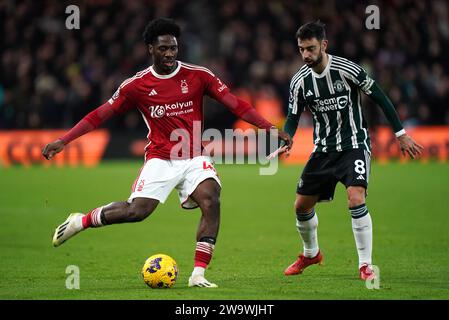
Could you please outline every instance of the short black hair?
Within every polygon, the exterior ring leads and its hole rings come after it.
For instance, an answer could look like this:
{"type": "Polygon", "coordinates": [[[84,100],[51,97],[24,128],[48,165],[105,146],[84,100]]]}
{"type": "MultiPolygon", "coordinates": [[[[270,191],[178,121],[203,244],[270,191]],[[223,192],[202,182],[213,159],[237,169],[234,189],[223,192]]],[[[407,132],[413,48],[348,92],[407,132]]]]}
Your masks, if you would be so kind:
{"type": "Polygon", "coordinates": [[[315,38],[320,41],[327,38],[326,37],[325,24],[323,23],[319,20],[311,22],[310,22],[303,25],[297,30],[296,35],[295,34],[297,40],[298,38],[302,40],[315,38]]]}
{"type": "Polygon", "coordinates": [[[171,35],[179,39],[181,32],[180,26],[175,23],[173,19],[165,18],[158,18],[153,20],[148,23],[143,34],[143,37],[146,44],[153,44],[157,40],[158,36],[165,35],[171,35]]]}

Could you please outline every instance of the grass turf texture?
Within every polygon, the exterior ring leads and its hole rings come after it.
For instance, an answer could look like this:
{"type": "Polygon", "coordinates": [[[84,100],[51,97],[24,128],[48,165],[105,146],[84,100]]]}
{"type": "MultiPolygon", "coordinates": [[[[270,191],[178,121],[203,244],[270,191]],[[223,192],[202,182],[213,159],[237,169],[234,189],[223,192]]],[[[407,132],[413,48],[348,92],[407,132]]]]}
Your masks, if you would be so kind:
{"type": "Polygon", "coordinates": [[[374,234],[373,262],[379,266],[381,273],[380,290],[368,290],[363,281],[358,280],[357,255],[343,185],[338,185],[334,202],[318,204],[319,228],[319,243],[325,259],[325,266],[312,266],[299,276],[285,277],[282,272],[295,258],[302,249],[296,228],[293,207],[296,181],[303,167],[283,166],[275,176],[259,176],[258,166],[240,165],[217,166],[223,183],[221,228],[213,259],[206,277],[220,286],[216,289],[188,288],[187,283],[193,264],[196,229],[200,214],[199,210],[181,210],[176,192],[148,218],[140,223],[116,225],[85,231],[58,248],[52,248],[51,239],[54,229],[71,212],[85,212],[99,205],[128,198],[131,185],[141,166],[141,162],[110,162],[95,168],[0,168],[0,299],[234,299],[449,299],[449,272],[449,223],[446,200],[449,168],[447,164],[430,163],[423,165],[418,163],[381,165],[373,163],[367,204],[373,218],[374,234]],[[170,255],[177,261],[180,271],[177,283],[172,289],[156,290],[148,288],[143,282],[140,271],[145,259],[156,252],[170,255]],[[67,265],[77,265],[80,269],[80,290],[68,290],[65,286],[67,265]]]}

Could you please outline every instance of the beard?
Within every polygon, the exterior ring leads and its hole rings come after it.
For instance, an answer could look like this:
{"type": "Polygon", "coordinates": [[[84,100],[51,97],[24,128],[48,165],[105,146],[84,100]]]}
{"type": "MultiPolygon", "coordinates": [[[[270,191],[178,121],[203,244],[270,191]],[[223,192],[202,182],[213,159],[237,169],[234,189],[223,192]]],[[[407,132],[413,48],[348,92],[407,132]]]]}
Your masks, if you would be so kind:
{"type": "Polygon", "coordinates": [[[317,60],[311,62],[307,64],[308,66],[308,67],[312,68],[318,65],[322,62],[323,58],[323,54],[320,52],[318,57],[317,60]]]}

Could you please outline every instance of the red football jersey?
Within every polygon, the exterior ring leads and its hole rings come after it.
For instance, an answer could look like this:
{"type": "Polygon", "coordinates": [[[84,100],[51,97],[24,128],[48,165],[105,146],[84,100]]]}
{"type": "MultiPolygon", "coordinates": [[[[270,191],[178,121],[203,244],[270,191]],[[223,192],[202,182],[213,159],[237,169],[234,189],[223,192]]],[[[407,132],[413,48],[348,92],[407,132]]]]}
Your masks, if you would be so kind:
{"type": "Polygon", "coordinates": [[[206,94],[219,101],[229,90],[227,86],[207,68],[177,61],[177,68],[169,75],[158,75],[152,66],[139,72],[135,76],[124,81],[108,102],[115,111],[123,112],[136,107],[141,113],[149,131],[147,136],[148,142],[145,148],[145,156],[146,160],[153,158],[170,159],[176,158],[181,159],[191,158],[200,155],[202,150],[201,139],[203,116],[203,96],[206,94]]]}

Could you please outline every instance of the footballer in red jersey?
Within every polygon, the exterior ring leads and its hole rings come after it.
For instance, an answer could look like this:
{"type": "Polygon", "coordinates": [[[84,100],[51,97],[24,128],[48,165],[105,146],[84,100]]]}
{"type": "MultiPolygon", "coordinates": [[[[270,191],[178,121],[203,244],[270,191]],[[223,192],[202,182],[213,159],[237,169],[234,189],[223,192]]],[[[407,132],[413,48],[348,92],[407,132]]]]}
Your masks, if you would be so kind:
{"type": "MultiPolygon", "coordinates": [[[[201,134],[203,115],[203,96],[207,95],[220,102],[238,117],[262,129],[270,130],[273,125],[260,116],[252,106],[232,94],[227,86],[207,68],[186,63],[177,60],[180,27],[171,19],[160,18],[149,22],[143,35],[153,61],[153,65],[124,81],[108,101],[87,115],[62,137],[46,145],[42,151],[44,157],[50,159],[76,138],[93,130],[113,116],[135,108],[139,110],[148,128],[148,142],[145,148],[145,162],[132,188],[132,192],[127,201],[113,203],[95,208],[86,214],[73,213],[60,225],[56,228],[53,238],[53,245],[58,246],[81,231],[93,227],[99,227],[111,224],[142,221],[154,211],[160,202],[164,203],[171,191],[176,189],[184,209],[200,207],[202,213],[198,229],[193,271],[189,281],[189,286],[207,287],[216,287],[216,284],[209,282],[204,275],[212,256],[219,229],[221,184],[211,159],[202,155],[201,134]],[[196,126],[200,128],[199,137],[195,131],[196,126]]],[[[291,136],[280,130],[277,135],[290,148],[292,143],[291,136]]]]}

